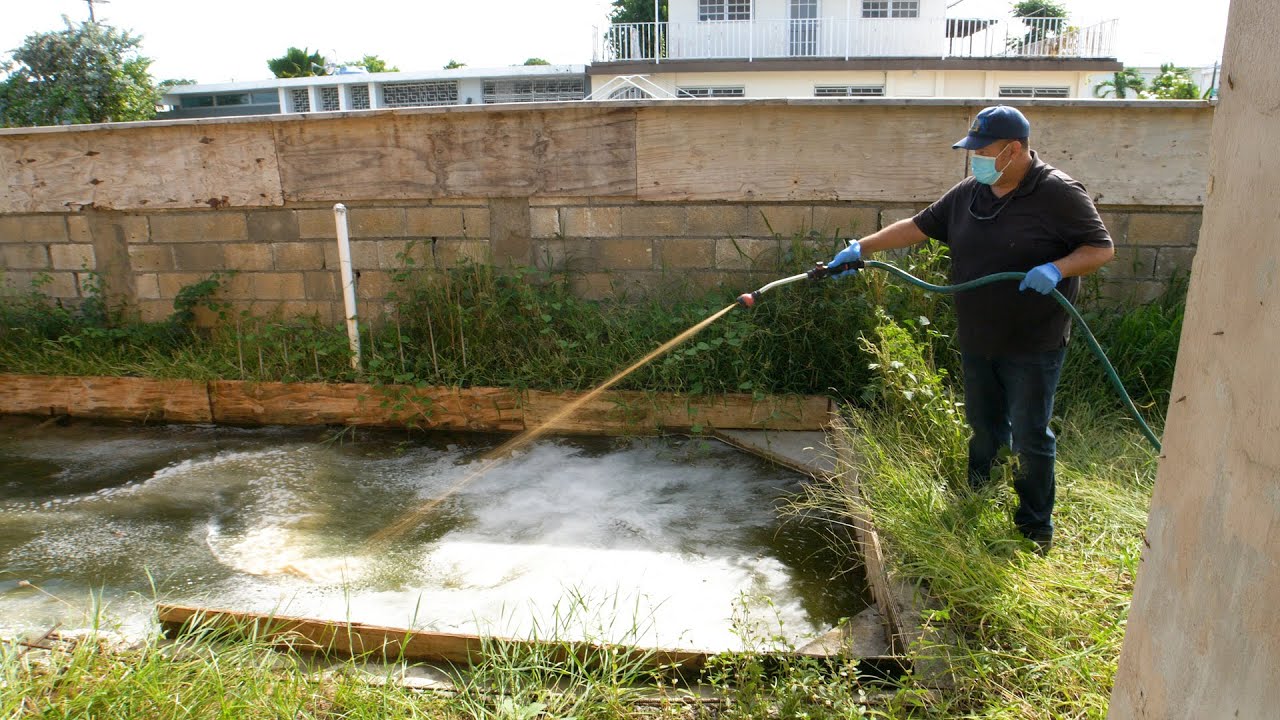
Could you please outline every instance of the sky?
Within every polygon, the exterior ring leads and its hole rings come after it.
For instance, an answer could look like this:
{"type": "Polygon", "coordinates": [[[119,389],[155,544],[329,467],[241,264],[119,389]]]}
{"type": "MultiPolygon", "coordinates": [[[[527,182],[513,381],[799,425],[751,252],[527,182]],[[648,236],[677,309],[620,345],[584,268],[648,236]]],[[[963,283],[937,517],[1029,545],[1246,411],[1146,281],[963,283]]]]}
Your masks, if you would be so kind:
{"type": "MultiPolygon", "coordinates": [[[[533,56],[555,63],[586,64],[591,60],[593,26],[607,25],[608,0],[471,0],[465,3],[442,0],[308,0],[299,3],[276,0],[219,0],[199,3],[188,0],[111,0],[95,7],[98,19],[142,36],[142,53],[153,60],[151,74],[157,80],[182,78],[208,83],[271,78],[265,62],[293,45],[318,50],[330,61],[350,61],[372,53],[405,71],[439,69],[452,59],[476,68],[519,64],[533,56]]],[[[1202,0],[1196,3],[1175,3],[1164,0],[1064,0],[1074,24],[1087,24],[1112,17],[1120,19],[1116,54],[1126,65],[1152,66],[1171,61],[1184,66],[1206,66],[1221,58],[1229,0],[1202,0]]],[[[88,19],[86,0],[0,0],[0,54],[6,57],[30,33],[60,29],[63,14],[75,21],[88,19]]],[[[1005,14],[1011,2],[1004,0],[947,0],[951,17],[997,17],[1005,14]]]]}

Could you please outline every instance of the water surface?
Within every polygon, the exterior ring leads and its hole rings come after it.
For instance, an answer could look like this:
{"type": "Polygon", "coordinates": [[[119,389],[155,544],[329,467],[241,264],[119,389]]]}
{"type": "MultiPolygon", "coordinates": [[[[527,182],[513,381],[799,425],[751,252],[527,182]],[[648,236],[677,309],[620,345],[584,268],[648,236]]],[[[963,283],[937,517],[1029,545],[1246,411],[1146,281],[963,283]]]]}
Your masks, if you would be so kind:
{"type": "Polygon", "coordinates": [[[104,623],[129,635],[146,631],[155,599],[443,631],[574,637],[710,650],[742,647],[744,635],[801,642],[866,606],[850,576],[831,581],[833,557],[814,529],[778,519],[778,499],[797,490],[801,477],[718,443],[699,439],[541,439],[444,500],[415,529],[383,545],[366,541],[409,511],[438,498],[505,438],[494,436],[272,428],[247,429],[191,425],[151,426],[79,422],[63,427],[20,418],[0,418],[0,635],[89,624],[93,604],[105,605],[104,623]]]}

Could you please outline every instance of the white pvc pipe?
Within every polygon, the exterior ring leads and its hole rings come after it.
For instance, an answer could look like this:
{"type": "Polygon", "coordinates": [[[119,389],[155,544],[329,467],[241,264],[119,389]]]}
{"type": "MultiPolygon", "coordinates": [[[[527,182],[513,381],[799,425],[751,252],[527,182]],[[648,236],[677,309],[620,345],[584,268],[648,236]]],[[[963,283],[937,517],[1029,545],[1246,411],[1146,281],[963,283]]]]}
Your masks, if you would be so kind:
{"type": "Polygon", "coordinates": [[[351,257],[347,211],[345,205],[338,203],[334,208],[344,305],[351,357],[351,365],[354,370],[361,370],[361,351],[356,303],[356,292],[351,257]]]}

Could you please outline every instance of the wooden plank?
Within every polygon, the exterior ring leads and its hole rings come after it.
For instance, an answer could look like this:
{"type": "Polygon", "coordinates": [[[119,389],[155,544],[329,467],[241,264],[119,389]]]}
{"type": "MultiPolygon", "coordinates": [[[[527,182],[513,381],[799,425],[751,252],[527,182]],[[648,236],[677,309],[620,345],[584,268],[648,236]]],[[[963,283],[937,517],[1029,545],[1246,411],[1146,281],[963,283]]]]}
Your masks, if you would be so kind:
{"type": "MultiPolygon", "coordinates": [[[[522,393],[502,388],[453,388],[331,383],[289,383],[218,380],[209,382],[139,378],[90,378],[12,375],[0,375],[0,413],[48,415],[185,422],[216,422],[233,424],[332,425],[395,427],[493,432],[519,432],[542,424],[588,393],[529,391],[522,393]]],[[[651,434],[664,431],[684,432],[696,428],[802,430],[820,430],[827,424],[829,400],[822,396],[770,396],[758,400],[749,395],[698,397],[634,391],[616,391],[602,393],[550,429],[563,434],[651,434]]]]}
{"type": "Polygon", "coordinates": [[[1103,104],[1097,109],[1063,108],[1041,106],[1024,108],[1032,127],[1031,145],[1046,162],[1062,170],[1084,184],[1096,202],[1114,205],[1202,205],[1208,192],[1208,139],[1214,115],[1212,108],[1111,108],[1103,104]]]}
{"type": "Polygon", "coordinates": [[[449,197],[632,196],[635,191],[635,111],[631,109],[580,107],[550,111],[390,113],[358,118],[315,119],[275,124],[285,198],[290,201],[378,200],[449,197]]]}
{"type": "Polygon", "coordinates": [[[271,125],[266,122],[200,126],[184,125],[133,128],[91,127],[73,132],[16,134],[0,134],[0,164],[6,181],[0,184],[0,213],[74,212],[83,207],[122,210],[240,206],[248,207],[281,205],[283,201],[271,125]]]}
{"type": "Polygon", "coordinates": [[[35,415],[68,415],[76,417],[147,421],[192,422],[210,422],[212,418],[206,384],[199,381],[117,377],[71,377],[16,375],[0,375],[0,413],[35,415]]]}
{"type": "Polygon", "coordinates": [[[855,535],[862,552],[867,581],[877,608],[884,619],[885,639],[894,654],[906,654],[909,646],[908,634],[903,622],[899,593],[895,591],[888,574],[883,551],[869,507],[863,499],[857,474],[851,471],[854,466],[854,450],[849,441],[850,434],[847,427],[837,427],[833,434],[832,447],[836,452],[839,464],[844,469],[843,478],[844,485],[851,497],[852,517],[855,535]]]}
{"type": "Polygon", "coordinates": [[[551,642],[481,637],[476,635],[419,631],[351,622],[333,621],[251,612],[161,603],[156,604],[158,620],[167,630],[212,629],[240,635],[248,635],[283,647],[351,656],[371,655],[392,660],[470,664],[482,659],[487,648],[504,647],[552,653],[552,657],[568,658],[570,654],[587,659],[610,652],[624,655],[651,668],[694,670],[702,668],[708,657],[708,653],[689,650],[649,649],[581,642],[551,642]]]}
{"type": "Polygon", "coordinates": [[[693,200],[771,201],[836,200],[932,202],[963,176],[965,158],[949,148],[968,128],[968,107],[802,106],[713,107],[694,105],[644,108],[636,116],[637,194],[641,200],[668,201],[693,200]]]}
{"type": "MultiPolygon", "coordinates": [[[[667,431],[687,431],[695,427],[718,428],[767,428],[783,430],[811,430],[823,428],[828,418],[828,399],[821,396],[772,396],[757,400],[749,395],[732,395],[709,397],[695,397],[633,391],[610,391],[602,394],[584,404],[571,415],[554,424],[551,431],[569,434],[634,434],[667,431]]],[[[587,393],[526,391],[522,400],[526,427],[537,427],[549,421],[567,405],[580,401],[587,393]]]]}
{"type": "Polygon", "coordinates": [[[515,393],[501,388],[415,388],[411,386],[375,386],[363,384],[215,381],[210,384],[214,421],[234,424],[335,425],[397,427],[408,425],[434,429],[518,432],[524,428],[515,393]]]}

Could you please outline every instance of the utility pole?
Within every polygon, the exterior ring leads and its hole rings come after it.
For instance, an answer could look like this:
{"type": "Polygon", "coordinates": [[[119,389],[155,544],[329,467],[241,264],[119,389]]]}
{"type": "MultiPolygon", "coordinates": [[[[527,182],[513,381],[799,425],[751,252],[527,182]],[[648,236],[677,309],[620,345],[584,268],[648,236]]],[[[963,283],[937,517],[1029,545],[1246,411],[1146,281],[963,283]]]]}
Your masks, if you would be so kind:
{"type": "Polygon", "coordinates": [[[109,4],[109,0],[85,0],[89,8],[89,21],[96,24],[95,12],[94,8],[95,4],[101,5],[102,4],[109,4]]]}

